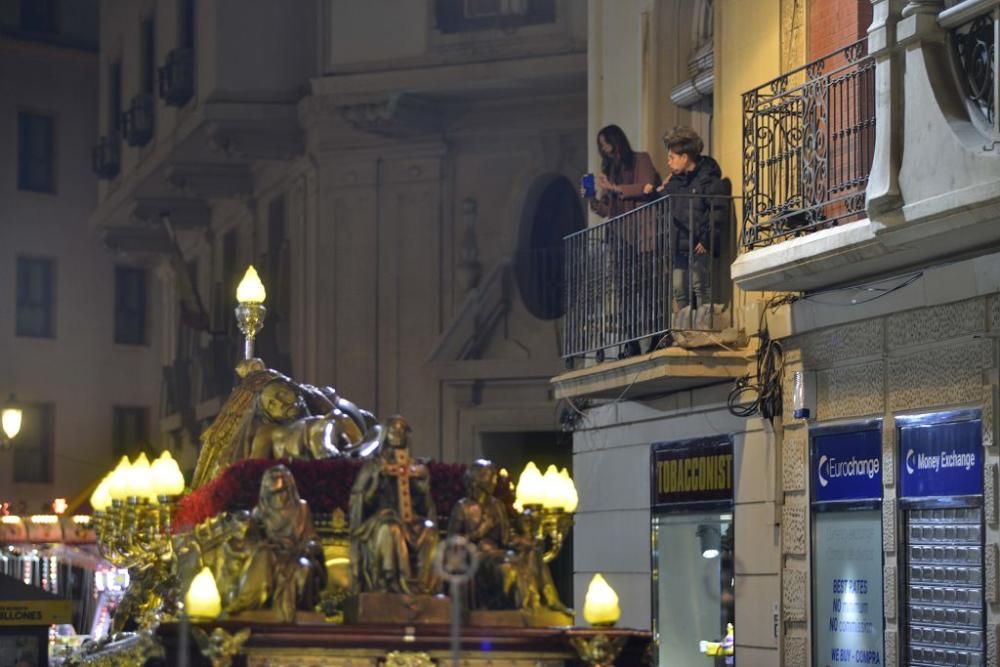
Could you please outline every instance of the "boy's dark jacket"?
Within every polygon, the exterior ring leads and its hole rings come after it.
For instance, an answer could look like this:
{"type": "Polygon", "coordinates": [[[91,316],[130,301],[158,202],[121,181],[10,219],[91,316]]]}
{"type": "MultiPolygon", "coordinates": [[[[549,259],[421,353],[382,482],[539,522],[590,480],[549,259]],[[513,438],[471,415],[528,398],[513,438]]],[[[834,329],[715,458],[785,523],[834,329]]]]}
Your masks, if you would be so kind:
{"type": "Polygon", "coordinates": [[[671,241],[675,250],[674,255],[687,257],[689,249],[700,243],[707,249],[714,250],[714,254],[718,254],[721,233],[729,218],[729,200],[722,198],[731,195],[731,186],[727,180],[723,180],[720,165],[711,156],[700,156],[695,170],[672,175],[659,196],[674,196],[671,205],[673,224],[671,241]],[[694,232],[693,242],[689,240],[689,233],[693,226],[694,232]]]}

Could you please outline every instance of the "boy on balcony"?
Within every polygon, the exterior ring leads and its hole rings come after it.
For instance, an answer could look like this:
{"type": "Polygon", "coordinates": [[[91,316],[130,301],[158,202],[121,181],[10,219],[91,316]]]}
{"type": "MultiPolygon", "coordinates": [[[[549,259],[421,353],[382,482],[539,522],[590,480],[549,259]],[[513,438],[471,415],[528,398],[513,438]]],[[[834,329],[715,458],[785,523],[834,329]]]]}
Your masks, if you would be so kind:
{"type": "MultiPolygon", "coordinates": [[[[670,197],[670,243],[672,247],[672,290],[675,313],[689,307],[701,307],[712,303],[711,256],[718,253],[721,229],[726,220],[729,190],[728,181],[723,181],[720,166],[712,157],[701,154],[705,144],[695,131],[686,127],[677,127],[663,137],[668,159],[669,174],[655,191],[662,197],[670,197]]],[[[692,311],[689,320],[676,328],[693,328],[694,317],[692,311]]],[[[653,194],[653,186],[646,186],[646,194],[653,194]]],[[[661,340],[660,346],[670,344],[661,340]]]]}

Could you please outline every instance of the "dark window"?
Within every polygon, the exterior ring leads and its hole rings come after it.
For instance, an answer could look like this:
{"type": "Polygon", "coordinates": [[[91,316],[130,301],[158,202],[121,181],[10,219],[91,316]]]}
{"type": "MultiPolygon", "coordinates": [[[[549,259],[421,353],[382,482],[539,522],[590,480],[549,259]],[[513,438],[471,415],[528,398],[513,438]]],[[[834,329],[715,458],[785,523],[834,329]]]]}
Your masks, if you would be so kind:
{"type": "Polygon", "coordinates": [[[17,298],[16,335],[26,337],[55,337],[53,312],[54,308],[54,261],[49,259],[28,258],[18,257],[17,262],[17,279],[16,292],[17,298]]]}
{"type": "Polygon", "coordinates": [[[149,439],[147,417],[147,409],[143,407],[134,407],[114,406],[113,411],[113,423],[112,442],[114,459],[117,460],[124,456],[132,457],[141,452],[149,450],[149,439]]]}
{"type": "Polygon", "coordinates": [[[179,36],[178,45],[182,48],[194,48],[195,15],[196,13],[195,0],[180,0],[179,9],[179,36]]]}
{"type": "Polygon", "coordinates": [[[515,260],[515,273],[521,297],[529,312],[541,319],[556,319],[565,313],[564,295],[566,262],[563,239],[567,235],[585,228],[585,220],[578,193],[571,182],[563,176],[540,180],[529,191],[522,218],[518,251],[515,260]]]}
{"type": "Polygon", "coordinates": [[[235,306],[235,295],[237,286],[242,276],[237,275],[238,243],[238,229],[233,229],[225,233],[223,240],[222,266],[223,274],[223,301],[227,306],[227,311],[232,311],[228,306],[235,306]]]}
{"type": "Polygon", "coordinates": [[[120,138],[122,103],[122,70],[121,61],[114,61],[109,68],[109,128],[109,132],[116,140],[120,138]]]}
{"type": "Polygon", "coordinates": [[[115,267],[115,343],[128,344],[142,344],[146,342],[145,335],[146,313],[146,270],[126,267],[115,267]]]}
{"type": "Polygon", "coordinates": [[[268,310],[269,326],[263,329],[259,337],[259,356],[266,360],[269,367],[287,373],[291,372],[290,343],[290,325],[289,308],[291,299],[289,286],[288,249],[286,218],[287,204],[284,196],[278,196],[270,202],[268,210],[268,242],[266,255],[261,263],[266,272],[263,278],[268,291],[268,310]]]}
{"type": "Polygon", "coordinates": [[[22,405],[22,429],[14,440],[14,481],[20,483],[51,483],[53,479],[54,427],[54,406],[50,404],[36,404],[32,405],[22,405]]]}
{"type": "Polygon", "coordinates": [[[285,243],[286,229],[286,203],[283,195],[273,199],[269,205],[268,224],[268,256],[267,275],[270,283],[276,286],[280,278],[281,255],[285,243]]]}
{"type": "Polygon", "coordinates": [[[57,18],[57,0],[20,0],[20,16],[21,28],[26,31],[45,33],[58,33],[57,18]]]}
{"type": "Polygon", "coordinates": [[[26,112],[18,112],[18,188],[21,190],[50,193],[55,191],[54,174],[54,119],[50,116],[26,112]]]}
{"type": "Polygon", "coordinates": [[[143,21],[141,31],[142,66],[141,73],[142,78],[141,85],[142,92],[152,94],[154,91],[156,70],[155,45],[155,24],[154,19],[150,18],[143,21]]]}
{"type": "Polygon", "coordinates": [[[435,0],[435,16],[438,29],[444,33],[501,29],[510,29],[526,25],[550,23],[555,21],[555,0],[435,0]]]}

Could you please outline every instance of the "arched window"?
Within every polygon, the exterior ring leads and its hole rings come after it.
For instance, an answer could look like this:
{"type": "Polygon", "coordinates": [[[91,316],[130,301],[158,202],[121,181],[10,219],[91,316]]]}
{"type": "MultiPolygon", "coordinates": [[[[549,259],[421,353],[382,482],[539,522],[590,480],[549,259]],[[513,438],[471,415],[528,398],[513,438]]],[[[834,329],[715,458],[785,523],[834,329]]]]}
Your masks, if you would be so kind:
{"type": "Polygon", "coordinates": [[[529,191],[523,210],[515,266],[515,275],[522,301],[534,316],[545,320],[558,318],[564,314],[565,262],[563,237],[584,228],[585,220],[578,191],[568,179],[560,175],[547,175],[538,179],[529,191]]]}

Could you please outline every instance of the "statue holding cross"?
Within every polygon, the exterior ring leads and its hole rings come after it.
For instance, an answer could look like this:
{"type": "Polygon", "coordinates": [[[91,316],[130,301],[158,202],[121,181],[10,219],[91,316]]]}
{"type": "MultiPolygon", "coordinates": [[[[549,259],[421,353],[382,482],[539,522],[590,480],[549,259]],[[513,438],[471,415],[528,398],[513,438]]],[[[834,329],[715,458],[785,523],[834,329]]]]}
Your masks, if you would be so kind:
{"type": "Polygon", "coordinates": [[[351,554],[354,587],[357,592],[387,592],[411,594],[427,594],[435,592],[438,585],[431,564],[438,541],[437,516],[431,493],[429,469],[421,461],[411,459],[408,446],[411,429],[404,417],[397,415],[388,419],[385,426],[385,439],[377,455],[366,461],[356,477],[351,493],[350,506],[351,554]]]}

